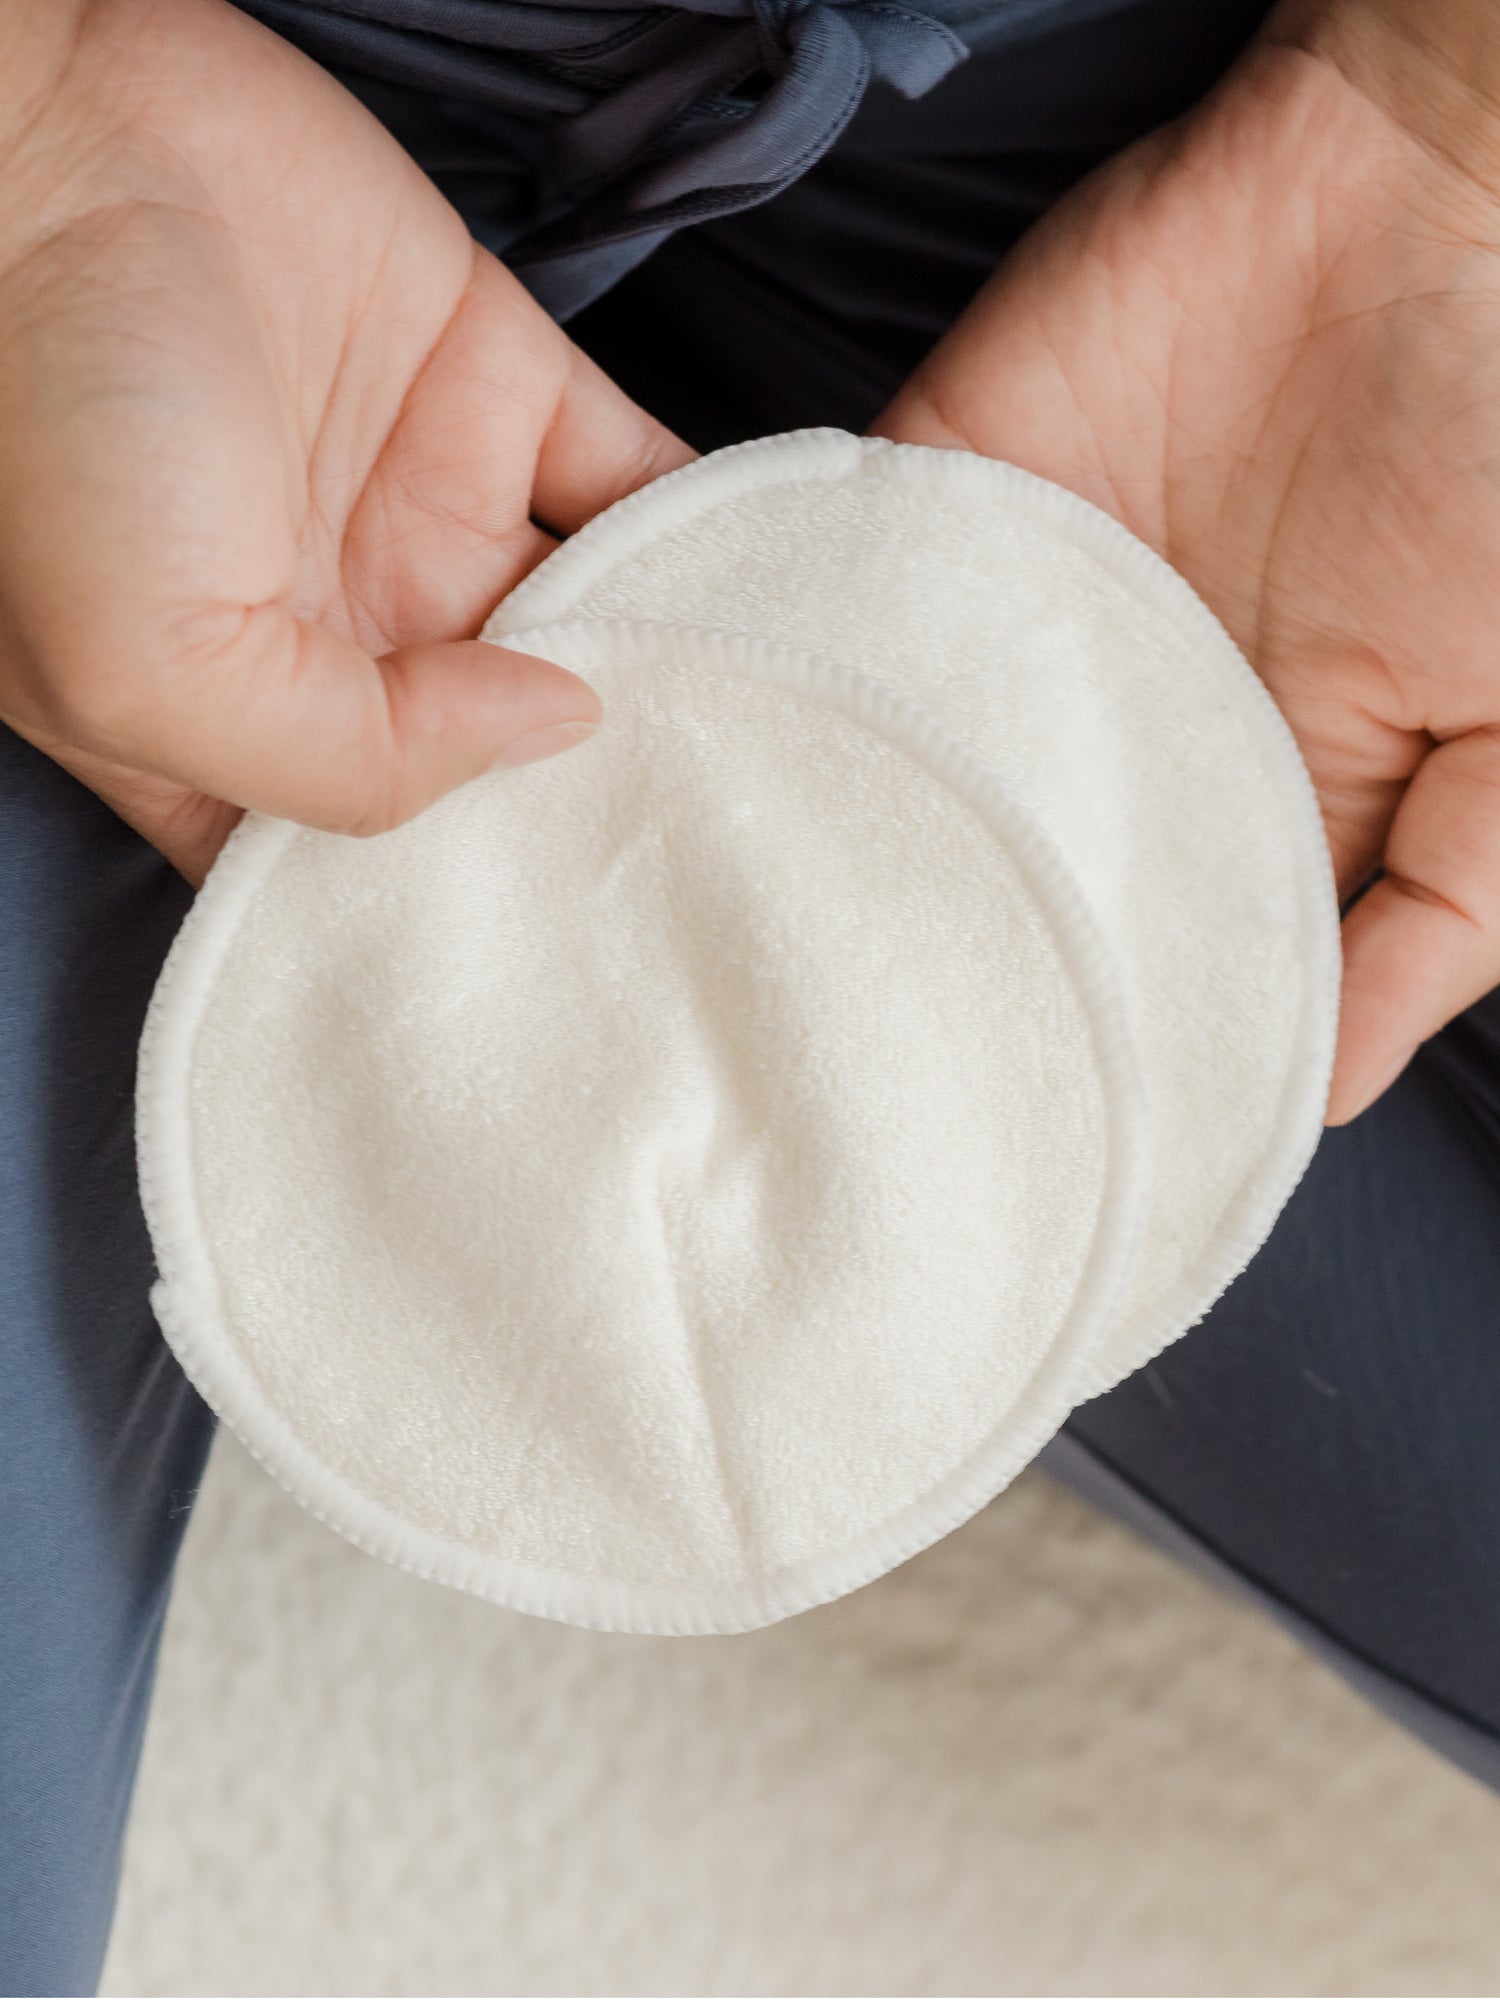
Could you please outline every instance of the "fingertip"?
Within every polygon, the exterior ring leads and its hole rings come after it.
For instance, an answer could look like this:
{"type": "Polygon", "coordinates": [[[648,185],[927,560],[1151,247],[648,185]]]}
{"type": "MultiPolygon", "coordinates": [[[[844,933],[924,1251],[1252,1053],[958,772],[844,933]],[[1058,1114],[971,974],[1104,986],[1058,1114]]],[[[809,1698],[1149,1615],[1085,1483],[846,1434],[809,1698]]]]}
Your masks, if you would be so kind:
{"type": "Polygon", "coordinates": [[[572,535],[607,508],[655,480],[695,460],[697,453],[620,389],[590,357],[574,347],[563,392],[539,455],[532,498],[533,516],[555,534],[572,535]]]}
{"type": "Polygon", "coordinates": [[[1351,1123],[1377,1102],[1405,1071],[1416,1052],[1414,1047],[1371,1072],[1369,1066],[1342,1074],[1336,1072],[1324,1121],[1325,1127],[1335,1129],[1351,1123]]]}
{"type": "Polygon", "coordinates": [[[547,725],[512,739],[503,747],[492,768],[511,769],[547,759],[579,745],[594,735],[597,725],[590,721],[578,720],[547,725]]]}
{"type": "Polygon", "coordinates": [[[595,729],[602,718],[602,705],[596,690],[577,673],[544,657],[483,641],[471,641],[451,650],[477,654],[476,666],[489,680],[498,699],[497,712],[502,730],[511,736],[529,732],[534,728],[580,723],[595,729]]]}
{"type": "Polygon", "coordinates": [[[1471,955],[1479,939],[1444,903],[1420,898],[1402,881],[1387,874],[1350,909],[1342,924],[1343,975],[1337,1052],[1324,1123],[1331,1128],[1349,1124],[1376,1102],[1404,1071],[1423,1040],[1438,1030],[1470,997],[1476,969],[1471,955]]]}
{"type": "Polygon", "coordinates": [[[511,744],[538,733],[580,724],[592,731],[602,717],[599,698],[587,681],[553,661],[479,640],[407,648],[380,663],[387,682],[391,720],[404,764],[426,767],[438,790],[445,790],[496,765],[511,744]]]}

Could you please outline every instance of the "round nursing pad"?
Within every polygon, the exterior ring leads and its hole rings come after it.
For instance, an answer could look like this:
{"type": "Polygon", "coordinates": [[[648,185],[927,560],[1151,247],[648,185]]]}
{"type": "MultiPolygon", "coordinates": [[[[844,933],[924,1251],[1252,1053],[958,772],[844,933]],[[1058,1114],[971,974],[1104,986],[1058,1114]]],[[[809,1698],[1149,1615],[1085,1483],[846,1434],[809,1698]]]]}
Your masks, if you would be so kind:
{"type": "Polygon", "coordinates": [[[1338,912],[1316,799],[1291,734],[1252,669],[1187,583],[1118,524],[1068,491],[1006,465],[964,454],[810,431],[731,448],[660,481],[610,510],[555,553],[500,606],[485,635],[499,639],[542,621],[587,616],[651,619],[746,632],[853,662],[916,699],[1023,799],[1065,854],[1115,949],[1155,1125],[1154,1186],[1133,1279],[1095,1366],[1091,1390],[1107,1389],[1198,1320],[1264,1240],[1318,1142],[1338,1017],[1338,912]]]}
{"type": "Polygon", "coordinates": [[[912,702],[848,667],[732,636],[593,622],[522,633],[517,643],[578,670],[602,693],[605,719],[594,740],[559,759],[479,779],[398,831],[364,842],[252,817],[234,834],[164,968],[142,1044],[138,1113],[142,1194],[161,1272],[153,1303],[171,1344],[208,1400],[295,1496],[375,1554],[512,1606],[603,1628],[661,1632],[745,1629],[840,1594],[909,1556],[977,1510],[1033,1455],[1084,1391],[1128,1276],[1149,1181],[1146,1120],[1109,947],[1053,842],[996,777],[912,702]]]}

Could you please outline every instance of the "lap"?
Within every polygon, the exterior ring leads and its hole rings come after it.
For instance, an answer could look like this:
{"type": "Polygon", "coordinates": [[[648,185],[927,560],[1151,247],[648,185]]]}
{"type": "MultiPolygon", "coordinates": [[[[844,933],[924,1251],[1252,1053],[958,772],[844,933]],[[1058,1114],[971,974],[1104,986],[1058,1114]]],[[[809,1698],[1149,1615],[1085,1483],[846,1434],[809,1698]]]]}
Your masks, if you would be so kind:
{"type": "Polygon", "coordinates": [[[1328,1135],[1265,1248],[1199,1327],[1119,1388],[1077,1412],[1068,1430],[1098,1461],[1272,1601],[1313,1622],[1324,1637],[1500,1741],[1500,1277],[1500,995],[1492,995],[1428,1044],[1390,1093],[1353,1125],[1328,1135]]]}
{"type": "Polygon", "coordinates": [[[124,1823],[173,1559],[207,1448],[210,1421],[159,1337],[147,1301],[152,1259],[135,1193],[132,1101],[135,1042],[157,969],[188,901],[186,888],[146,845],[39,753],[0,728],[0,1185],[0,1496],[6,1528],[0,1543],[0,1983],[8,1992],[90,1991],[104,1947],[124,1823]]]}

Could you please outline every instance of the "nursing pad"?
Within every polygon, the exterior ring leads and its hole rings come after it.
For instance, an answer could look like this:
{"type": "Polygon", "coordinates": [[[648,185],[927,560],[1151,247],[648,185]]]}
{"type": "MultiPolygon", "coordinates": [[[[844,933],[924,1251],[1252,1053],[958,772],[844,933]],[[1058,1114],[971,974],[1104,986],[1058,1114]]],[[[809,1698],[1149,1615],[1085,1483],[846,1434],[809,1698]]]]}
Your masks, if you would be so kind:
{"type": "Polygon", "coordinates": [[[484,635],[571,667],[598,688],[606,718],[593,740],[558,759],[481,778],[399,830],[365,843],[251,815],[225,848],[163,968],[142,1043],[137,1104],[141,1191],[161,1276],[152,1297],[165,1334],[206,1399],[301,1502],[376,1555],[513,1607],[612,1630],[727,1633],[770,1621],[853,1589],[958,1525],[1004,1486],[1080,1403],[1148,1360],[1198,1319],[1263,1241],[1318,1141],[1337,1018],[1338,914],[1317,804],[1290,733],[1247,663],[1185,582],[1098,509],[1015,467],[819,431],[722,451],[620,503],[567,543],[501,604],[484,635]]]}
{"type": "MultiPolygon", "coordinates": [[[[903,1560],[975,1512],[1032,1457],[1089,1387],[1131,1278],[1151,1183],[1150,1120],[1129,1035],[1130,1005],[1101,921],[1036,813],[936,716],[868,671],[916,683],[941,657],[966,674],[946,616],[910,662],[874,631],[879,605],[837,633],[839,660],[771,636],[587,618],[514,633],[513,644],[574,668],[601,692],[605,720],[593,740],[559,759],[481,778],[398,830],[365,843],[252,816],[233,835],[168,956],[142,1040],[137,1108],[141,1190],[161,1277],[152,1298],[166,1336],[206,1399],[301,1502],[376,1555],[508,1605],[592,1626],[657,1633],[743,1630],[839,1595],[903,1560]]],[[[821,528],[832,589],[848,576],[838,507],[821,528]]],[[[680,576],[700,628],[741,618],[741,599],[717,607],[680,576]]],[[[1121,893],[1139,901],[1129,829],[1121,832],[1121,893]]],[[[1241,953],[1220,969],[1224,1007],[1236,1007],[1241,953]]],[[[999,562],[993,618],[1004,636],[1008,566],[999,562]]],[[[612,585],[653,560],[646,536],[612,585]]],[[[1267,929],[1287,892],[1279,875],[1267,891],[1267,929]]],[[[1258,811],[1247,838],[1270,851],[1258,811]]]]}
{"type": "Polygon", "coordinates": [[[1335,892],[1317,804],[1292,736],[1256,675],[1188,584],[1118,524],[1071,493],[1012,467],[962,453],[907,447],[825,431],[768,439],[719,452],[616,505],[556,552],[498,608],[484,636],[507,641],[524,627],[569,617],[635,618],[742,632],[850,662],[913,698],[1001,779],[1050,834],[1077,877],[1118,963],[1150,1106],[1155,1158],[1147,1218],[1129,1285],[1091,1372],[1089,1392],[1106,1390],[1198,1320],[1263,1242],[1318,1142],[1336,1031],[1339,946],[1335,892]]]}

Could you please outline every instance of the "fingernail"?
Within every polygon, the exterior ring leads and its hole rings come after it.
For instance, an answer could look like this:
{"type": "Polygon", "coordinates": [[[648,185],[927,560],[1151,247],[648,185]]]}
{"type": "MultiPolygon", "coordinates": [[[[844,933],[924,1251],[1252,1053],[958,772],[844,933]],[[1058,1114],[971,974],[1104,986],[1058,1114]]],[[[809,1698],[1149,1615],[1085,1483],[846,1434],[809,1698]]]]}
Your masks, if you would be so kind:
{"type": "Polygon", "coordinates": [[[506,744],[494,761],[492,768],[513,768],[548,758],[584,741],[594,734],[597,726],[593,721],[577,719],[548,725],[521,735],[506,744]]]}

